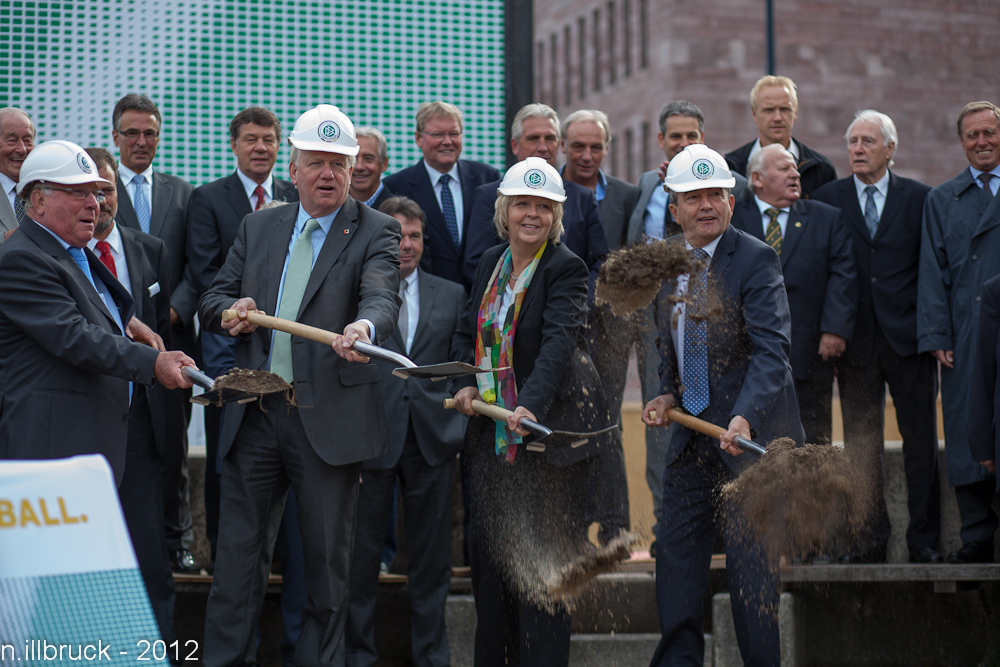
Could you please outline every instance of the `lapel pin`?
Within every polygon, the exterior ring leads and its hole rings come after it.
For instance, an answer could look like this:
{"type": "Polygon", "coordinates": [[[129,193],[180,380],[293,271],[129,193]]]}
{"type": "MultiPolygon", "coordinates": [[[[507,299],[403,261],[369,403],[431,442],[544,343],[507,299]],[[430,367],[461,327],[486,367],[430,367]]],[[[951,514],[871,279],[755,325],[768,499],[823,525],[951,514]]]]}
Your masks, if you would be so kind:
{"type": "Polygon", "coordinates": [[[802,225],[803,224],[799,221],[796,221],[795,226],[796,228],[800,228],[802,225]]]}
{"type": "Polygon", "coordinates": [[[345,235],[349,234],[349,229],[344,229],[343,232],[344,236],[345,235]]]}

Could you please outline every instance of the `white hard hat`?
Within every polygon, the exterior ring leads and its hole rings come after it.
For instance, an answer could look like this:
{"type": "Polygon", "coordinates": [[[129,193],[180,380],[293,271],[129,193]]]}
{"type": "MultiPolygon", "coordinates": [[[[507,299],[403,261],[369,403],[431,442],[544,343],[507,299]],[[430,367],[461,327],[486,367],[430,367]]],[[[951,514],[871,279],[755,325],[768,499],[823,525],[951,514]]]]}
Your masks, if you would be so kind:
{"type": "Polygon", "coordinates": [[[356,156],[360,150],[353,122],[334,105],[322,104],[301,114],[294,124],[288,140],[292,146],[301,150],[328,152],[356,156]]]}
{"type": "Polygon", "coordinates": [[[669,162],[663,188],[668,191],[681,192],[712,188],[731,188],[735,186],[735,180],[724,157],[704,144],[692,144],[687,146],[669,162]]]}
{"type": "Polygon", "coordinates": [[[70,185],[89,183],[108,183],[110,182],[100,177],[93,159],[77,144],[62,140],[53,140],[42,143],[33,149],[24,160],[20,172],[20,180],[15,188],[18,194],[31,182],[40,181],[70,185]]]}
{"type": "Polygon", "coordinates": [[[509,196],[524,195],[538,196],[561,203],[565,201],[566,197],[562,179],[558,171],[549,164],[545,159],[537,157],[529,157],[517,163],[508,170],[498,188],[500,194],[509,196]]]}

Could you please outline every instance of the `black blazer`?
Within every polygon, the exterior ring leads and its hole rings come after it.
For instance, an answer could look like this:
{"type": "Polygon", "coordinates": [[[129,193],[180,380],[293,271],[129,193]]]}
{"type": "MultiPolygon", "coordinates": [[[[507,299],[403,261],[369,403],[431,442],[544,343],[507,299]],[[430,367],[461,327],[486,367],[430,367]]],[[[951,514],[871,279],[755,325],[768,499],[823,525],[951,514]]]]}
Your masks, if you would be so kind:
{"type": "Polygon", "coordinates": [[[853,175],[820,188],[814,194],[814,199],[840,208],[848,222],[858,276],[858,312],[852,342],[840,363],[867,367],[871,360],[876,327],[880,328],[895,352],[904,357],[917,354],[917,294],[923,208],[929,187],[915,180],[900,177],[890,172],[887,198],[874,240],[870,236],[858,198],[853,175]]]}
{"type": "MultiPolygon", "coordinates": [[[[170,309],[168,285],[170,280],[168,252],[163,241],[151,235],[127,228],[120,227],[123,249],[128,268],[130,287],[135,307],[135,316],[150,327],[167,342],[170,334],[170,309]]],[[[156,447],[162,459],[176,457],[183,446],[185,430],[185,394],[179,390],[169,390],[156,382],[146,393],[146,399],[149,404],[156,447]],[[170,447],[177,448],[172,454],[168,451],[170,447]]]]}
{"type": "MultiPolygon", "coordinates": [[[[381,389],[387,411],[385,422],[389,447],[389,454],[364,462],[363,469],[383,470],[395,467],[403,450],[408,425],[412,423],[414,436],[425,461],[433,467],[454,459],[461,449],[468,418],[455,410],[444,410],[442,401],[449,396],[447,382],[413,378],[402,380],[391,374],[397,365],[375,359],[379,369],[381,389]]],[[[419,316],[411,348],[408,353],[397,325],[382,347],[404,354],[419,365],[443,363],[458,359],[459,351],[452,349],[453,339],[466,298],[463,288],[458,284],[418,270],[419,316]]]]}
{"type": "MultiPolygon", "coordinates": [[[[585,264],[563,244],[549,242],[524,297],[514,338],[513,361],[519,406],[524,406],[549,428],[579,432],[599,430],[618,423],[608,409],[600,379],[587,351],[584,326],[587,314],[587,269],[585,264]]],[[[484,253],[456,334],[456,350],[462,353],[460,360],[475,364],[475,340],[479,307],[498,259],[506,248],[507,244],[491,248],[484,253]]],[[[547,447],[545,455],[551,464],[566,465],[597,454],[620,436],[612,431],[577,448],[563,447],[547,447]]],[[[467,386],[476,387],[475,376],[465,376],[452,380],[452,394],[467,386]]]]}
{"type": "Polygon", "coordinates": [[[606,242],[610,250],[616,250],[626,245],[628,226],[640,194],[640,189],[636,186],[611,176],[606,176],[607,184],[604,197],[599,203],[599,214],[605,233],[606,242]]]}
{"type": "Polygon", "coordinates": [[[426,217],[425,246],[421,267],[428,272],[454,282],[463,283],[462,260],[470,226],[474,190],[482,184],[500,179],[499,171],[487,164],[468,160],[458,160],[458,167],[462,190],[464,215],[463,222],[462,243],[459,248],[454,245],[436,198],[426,169],[421,158],[417,163],[383,179],[386,186],[399,196],[409,197],[418,203],[426,217]]]}
{"type": "MultiPolygon", "coordinates": [[[[600,266],[609,251],[599,209],[594,192],[590,189],[571,182],[564,182],[567,199],[564,203],[562,244],[586,262],[589,269],[589,293],[592,298],[600,266]]],[[[482,257],[486,250],[503,242],[497,234],[494,222],[494,207],[498,195],[497,190],[500,180],[482,186],[476,190],[471,221],[467,230],[463,274],[468,285],[472,284],[482,257]]]]}
{"type": "Polygon", "coordinates": [[[383,187],[382,191],[370,207],[377,211],[386,200],[393,197],[398,196],[395,192],[390,189],[383,181],[383,187]]]}
{"type": "MultiPolygon", "coordinates": [[[[801,200],[792,204],[781,247],[780,262],[791,315],[791,352],[789,358],[795,379],[821,378],[818,373],[832,373],[834,360],[824,362],[818,353],[820,335],[826,331],[851,341],[858,302],[857,274],[848,225],[839,210],[823,203],[801,200]]],[[[755,200],[749,199],[736,204],[732,220],[733,226],[763,241],[765,236],[760,213],[755,200]]]]}
{"type": "MultiPolygon", "coordinates": [[[[194,186],[177,177],[154,171],[153,177],[150,228],[150,234],[165,241],[169,257],[171,282],[169,286],[171,306],[177,311],[181,321],[172,331],[171,341],[167,347],[183,350],[190,355],[195,355],[195,330],[193,320],[198,304],[198,293],[188,270],[187,244],[188,230],[187,208],[194,186]]],[[[141,231],[141,227],[124,182],[119,180],[117,184],[118,200],[117,225],[141,231]]]]}
{"type": "MultiPolygon", "coordinates": [[[[203,185],[192,191],[187,211],[189,229],[187,248],[192,281],[199,297],[208,289],[225,260],[236,236],[240,224],[253,210],[238,174],[234,171],[231,175],[203,185]]],[[[291,203],[299,200],[297,189],[291,182],[274,177],[272,187],[273,199],[291,203]]]]}
{"type": "MultiPolygon", "coordinates": [[[[803,199],[808,199],[816,189],[837,179],[835,168],[830,160],[820,153],[809,148],[799,141],[792,138],[799,150],[799,156],[797,168],[799,172],[803,199]]],[[[750,174],[746,173],[751,150],[756,140],[754,140],[724,155],[731,169],[750,179],[750,174]]]]}
{"type": "MultiPolygon", "coordinates": [[[[1000,461],[1000,439],[996,425],[1000,409],[1000,342],[1000,277],[996,277],[984,283],[981,293],[981,306],[978,327],[975,362],[970,385],[969,424],[969,444],[972,461],[1000,461]]],[[[996,488],[1000,492],[1000,474],[996,478],[996,488]]]]}

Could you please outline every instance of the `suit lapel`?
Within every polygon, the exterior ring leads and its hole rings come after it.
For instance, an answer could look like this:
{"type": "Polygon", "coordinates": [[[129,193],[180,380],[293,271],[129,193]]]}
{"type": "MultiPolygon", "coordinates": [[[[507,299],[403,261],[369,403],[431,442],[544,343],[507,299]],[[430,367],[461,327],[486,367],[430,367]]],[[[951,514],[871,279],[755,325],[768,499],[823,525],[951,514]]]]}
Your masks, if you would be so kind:
{"type": "Polygon", "coordinates": [[[709,283],[717,282],[721,282],[723,276],[730,266],[732,259],[732,255],[735,250],[735,243],[738,235],[736,229],[730,224],[723,234],[712,258],[709,269],[709,283]]]}
{"type": "Polygon", "coordinates": [[[311,299],[316,293],[337,260],[352,239],[357,228],[358,210],[357,203],[353,198],[348,197],[332,224],[311,273],[304,292],[299,312],[303,312],[311,299]]]}
{"type": "MultiPolygon", "coordinates": [[[[883,207],[883,211],[876,229],[875,239],[885,234],[887,229],[899,215],[903,195],[897,179],[890,171],[890,178],[887,193],[886,201],[883,207]]],[[[860,206],[855,196],[856,207],[860,212],[860,206]]]]}
{"type": "MultiPolygon", "coordinates": [[[[471,214],[472,202],[475,189],[481,184],[478,180],[471,172],[470,168],[465,160],[458,160],[458,168],[463,198],[463,223],[464,229],[467,229],[469,218],[471,214]]],[[[463,240],[466,235],[463,232],[463,240]]]]}
{"type": "Polygon", "coordinates": [[[0,224],[5,232],[17,227],[16,213],[10,203],[6,193],[0,192],[0,220],[0,224]]]}
{"type": "MultiPolygon", "coordinates": [[[[849,222],[856,228],[859,236],[871,243],[871,239],[858,198],[853,176],[841,180],[839,187],[838,199],[840,208],[849,222]]],[[[889,196],[883,211],[883,219],[890,206],[896,207],[895,202],[898,197],[893,195],[893,181],[890,180],[889,196]]],[[[881,221],[876,236],[881,232],[881,221]]]]}
{"type": "Polygon", "coordinates": [[[423,334],[431,315],[435,305],[436,291],[436,285],[427,277],[430,275],[425,272],[421,272],[419,278],[419,296],[420,304],[416,329],[411,348],[411,352],[418,350],[418,343],[422,342],[423,334]]]}
{"type": "MultiPolygon", "coordinates": [[[[134,301],[124,286],[92,251],[85,249],[92,274],[99,276],[111,294],[113,300],[117,304],[123,327],[128,325],[129,320],[135,313],[134,301]]],[[[117,325],[102,298],[97,294],[97,301],[101,306],[105,306],[101,309],[116,330],[117,325]]],[[[119,332],[124,336],[124,331],[119,332]]],[[[92,296],[91,301],[95,301],[92,296]]]]}
{"type": "MultiPolygon", "coordinates": [[[[438,247],[434,246],[435,253],[441,254],[445,251],[457,258],[459,252],[452,240],[451,234],[446,224],[425,166],[421,160],[413,168],[410,181],[413,197],[425,214],[427,225],[432,228],[432,237],[438,241],[438,247]]],[[[465,208],[465,202],[464,187],[465,179],[463,179],[463,208],[465,208]]],[[[468,195],[468,201],[471,202],[472,194],[468,195]]],[[[468,222],[468,213],[463,223],[468,222]]],[[[463,242],[467,235],[463,233],[463,242]]]]}
{"type": "Polygon", "coordinates": [[[806,207],[802,200],[798,200],[791,206],[787,219],[785,231],[782,241],[782,251],[780,256],[782,269],[786,266],[788,259],[793,253],[808,224],[808,215],[806,207]]]}
{"type": "MultiPolygon", "coordinates": [[[[978,223],[974,236],[978,236],[999,225],[1000,225],[1000,190],[998,194],[991,199],[978,223]]],[[[976,193],[978,197],[983,195],[982,190],[978,186],[974,186],[980,191],[976,193]]]]}
{"type": "MultiPolygon", "coordinates": [[[[253,210],[242,183],[237,173],[234,172],[226,181],[225,186],[226,197],[233,209],[237,214],[239,220],[250,214],[253,210]]],[[[276,188],[271,191],[276,195],[276,188]]]]}
{"type": "Polygon", "coordinates": [[[155,236],[162,238],[162,230],[173,192],[173,186],[163,173],[153,171],[152,205],[150,223],[150,233],[155,236]]]}
{"type": "Polygon", "coordinates": [[[743,231],[766,243],[761,214],[755,200],[752,199],[737,203],[737,206],[742,208],[742,217],[745,222],[743,226],[743,231]]]}
{"type": "Polygon", "coordinates": [[[297,200],[297,190],[295,186],[288,181],[275,178],[273,181],[273,189],[272,187],[273,198],[290,203],[297,200]]]}
{"type": "Polygon", "coordinates": [[[141,320],[145,314],[141,312],[139,307],[142,300],[143,292],[148,286],[142,285],[142,276],[147,275],[152,275],[152,272],[145,271],[145,267],[141,266],[145,255],[139,250],[137,241],[119,231],[126,263],[129,273],[129,280],[137,315],[141,320]]]}
{"type": "Polygon", "coordinates": [[[298,212],[299,206],[289,206],[278,209],[280,212],[272,223],[272,230],[268,236],[274,241],[268,245],[266,271],[267,281],[265,291],[265,303],[261,309],[268,313],[277,314],[276,304],[285,260],[298,212]]]}
{"type": "Polygon", "coordinates": [[[116,222],[130,228],[141,231],[141,227],[125,185],[123,181],[119,180],[116,187],[117,191],[118,209],[116,216],[116,222]]]}

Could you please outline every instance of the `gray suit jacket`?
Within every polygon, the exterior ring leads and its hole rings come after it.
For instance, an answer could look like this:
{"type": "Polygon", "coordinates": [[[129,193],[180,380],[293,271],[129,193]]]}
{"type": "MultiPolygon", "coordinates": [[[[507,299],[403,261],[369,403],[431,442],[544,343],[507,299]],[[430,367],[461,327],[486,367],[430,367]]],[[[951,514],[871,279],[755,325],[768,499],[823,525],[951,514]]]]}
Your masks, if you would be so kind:
{"type": "MultiPolygon", "coordinates": [[[[0,293],[0,365],[4,380],[0,385],[0,459],[51,459],[98,452],[106,457],[120,483],[124,469],[129,408],[128,381],[153,385],[156,350],[123,337],[106,305],[69,253],[42,227],[27,220],[0,250],[0,282],[6,286],[0,293]]],[[[127,323],[134,312],[133,301],[124,288],[96,256],[87,249],[90,271],[104,281],[117,303],[122,322],[127,323]]]]}
{"type": "MultiPolygon", "coordinates": [[[[439,466],[454,458],[462,448],[468,418],[454,410],[444,410],[443,400],[450,397],[447,382],[424,379],[401,380],[391,374],[396,365],[376,360],[381,379],[381,388],[387,412],[385,420],[390,453],[364,463],[364,469],[380,470],[393,468],[399,460],[407,434],[408,426],[412,422],[414,436],[425,461],[432,466],[439,466]]],[[[466,298],[463,286],[419,270],[419,293],[420,307],[416,330],[409,354],[405,349],[405,343],[397,325],[383,346],[405,355],[420,365],[442,363],[458,359],[461,351],[452,349],[452,342],[466,298]]]]}
{"type": "MultiPolygon", "coordinates": [[[[663,186],[663,182],[658,176],[657,170],[651,170],[642,174],[639,181],[639,186],[640,193],[628,223],[626,238],[626,245],[631,245],[641,240],[645,232],[644,221],[644,216],[652,194],[655,188],[663,186]]],[[[737,203],[750,196],[747,179],[734,171],[733,175],[736,181],[735,185],[732,189],[732,193],[737,203]]]]}
{"type": "Polygon", "coordinates": [[[638,187],[611,176],[606,176],[607,184],[604,197],[599,204],[600,217],[604,230],[609,250],[616,250],[627,244],[627,236],[628,226],[633,214],[640,191],[638,187]]]}
{"type": "MultiPolygon", "coordinates": [[[[396,324],[400,301],[398,295],[400,225],[395,219],[360,205],[349,196],[333,223],[310,274],[296,321],[338,333],[357,319],[368,319],[374,324],[379,343],[388,338],[396,324]]],[[[297,400],[304,429],[314,450],[326,463],[339,466],[386,454],[386,435],[378,370],[373,363],[362,364],[345,361],[327,345],[292,337],[292,356],[297,400]]],[[[221,313],[242,297],[252,297],[263,312],[275,313],[283,267],[299,206],[291,204],[250,214],[239,228],[233,247],[210,289],[201,298],[199,312],[203,329],[216,333],[227,333],[221,326],[221,313]]],[[[272,332],[262,327],[238,337],[236,367],[257,370],[268,368],[272,332]]],[[[246,405],[231,404],[226,408],[220,434],[219,455],[226,456],[246,415],[246,405]]]]}
{"type": "Polygon", "coordinates": [[[16,216],[14,210],[9,201],[4,193],[0,193],[0,245],[4,244],[4,233],[18,227],[16,216]]]}

